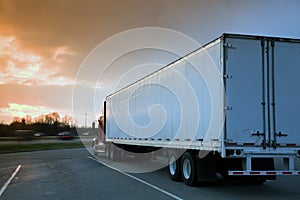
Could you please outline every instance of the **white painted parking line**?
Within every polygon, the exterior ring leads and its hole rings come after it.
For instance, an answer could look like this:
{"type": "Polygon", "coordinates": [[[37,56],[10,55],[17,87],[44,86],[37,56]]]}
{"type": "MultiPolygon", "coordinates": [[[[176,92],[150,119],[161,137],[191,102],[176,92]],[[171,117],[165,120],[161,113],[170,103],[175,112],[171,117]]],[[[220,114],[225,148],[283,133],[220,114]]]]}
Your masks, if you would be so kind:
{"type": "Polygon", "coordinates": [[[21,165],[18,165],[18,166],[15,170],[11,176],[2,187],[0,191],[0,198],[10,183],[16,175],[20,169],[21,167],[21,165]]]}
{"type": "Polygon", "coordinates": [[[172,197],[174,199],[179,200],[183,200],[183,199],[169,192],[162,189],[157,186],[153,185],[152,184],[147,182],[132,175],[122,171],[109,165],[94,158],[90,156],[87,156],[88,158],[97,162],[106,166],[107,167],[116,171],[131,178],[144,184],[162,193],[163,193],[168,196],[172,197]]]}

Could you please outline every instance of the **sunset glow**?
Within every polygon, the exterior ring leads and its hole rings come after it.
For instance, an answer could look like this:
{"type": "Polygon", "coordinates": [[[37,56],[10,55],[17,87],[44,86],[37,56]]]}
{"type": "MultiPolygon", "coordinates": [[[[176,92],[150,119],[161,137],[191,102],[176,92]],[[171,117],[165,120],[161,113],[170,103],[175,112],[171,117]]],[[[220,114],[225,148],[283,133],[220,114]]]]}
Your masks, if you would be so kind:
{"type": "Polygon", "coordinates": [[[6,108],[1,108],[0,111],[0,115],[5,115],[10,116],[23,118],[24,117],[27,115],[29,115],[33,117],[37,117],[43,114],[48,113],[51,111],[47,108],[43,106],[35,106],[25,105],[14,103],[9,103],[8,107],[6,108]]]}
{"type": "Polygon", "coordinates": [[[56,48],[54,55],[52,58],[54,60],[60,60],[60,57],[64,55],[71,55],[75,54],[71,52],[69,47],[67,46],[64,46],[56,48]]]}
{"type": "Polygon", "coordinates": [[[21,47],[21,41],[18,41],[16,37],[10,36],[0,36],[0,62],[1,66],[0,70],[1,74],[1,80],[0,84],[11,83],[23,84],[28,85],[38,84],[53,85],[58,85],[73,84],[72,80],[65,78],[61,76],[55,76],[58,72],[58,65],[60,64],[50,61],[53,59],[61,62],[61,57],[64,55],[72,55],[68,47],[58,47],[51,59],[46,59],[39,55],[21,47]],[[49,69],[47,65],[51,65],[51,70],[49,69]]]}
{"type": "MultiPolygon", "coordinates": [[[[94,48],[114,35],[134,28],[153,27],[159,27],[166,28],[181,32],[193,38],[202,45],[226,32],[260,35],[273,35],[291,38],[300,38],[298,3],[272,2],[271,4],[267,1],[214,1],[204,0],[183,2],[171,0],[149,1],[80,1],[50,1],[32,0],[28,1],[18,0],[0,0],[0,122],[10,123],[13,117],[23,117],[28,114],[34,116],[51,112],[63,113],[69,115],[73,112],[72,102],[74,85],[88,85],[88,89],[95,89],[88,76],[80,82],[75,82],[78,73],[82,64],[94,48]]],[[[82,118],[78,124],[84,124],[84,117],[87,112],[89,124],[101,114],[100,110],[103,102],[99,102],[97,109],[88,111],[80,108],[79,114],[82,118]]],[[[102,85],[99,81],[101,95],[107,95],[109,85],[102,85]]],[[[95,66],[91,73],[99,72],[108,66],[95,66]]],[[[122,73],[123,69],[119,71],[112,71],[112,76],[106,79],[116,79],[115,74],[122,73]]],[[[104,51],[103,56],[107,56],[108,51],[104,51]]],[[[106,57],[99,57],[94,60],[100,60],[106,57]]]]}
{"type": "MultiPolygon", "coordinates": [[[[67,77],[57,75],[59,72],[59,68],[62,63],[63,56],[72,54],[68,46],[57,47],[52,59],[48,59],[38,54],[26,47],[22,47],[22,41],[19,41],[17,37],[0,35],[0,85],[19,85],[32,86],[36,87],[46,85],[61,86],[73,84],[73,80],[67,77]],[[51,65],[51,68],[47,67],[51,65]]],[[[29,115],[33,118],[54,111],[53,109],[44,106],[21,104],[14,101],[8,97],[6,97],[2,94],[0,104],[8,105],[0,107],[0,121],[9,122],[15,117],[23,118],[29,115]]],[[[36,97],[31,97],[33,101],[36,97]]],[[[49,96],[51,98],[55,98],[50,96],[49,96]]]]}

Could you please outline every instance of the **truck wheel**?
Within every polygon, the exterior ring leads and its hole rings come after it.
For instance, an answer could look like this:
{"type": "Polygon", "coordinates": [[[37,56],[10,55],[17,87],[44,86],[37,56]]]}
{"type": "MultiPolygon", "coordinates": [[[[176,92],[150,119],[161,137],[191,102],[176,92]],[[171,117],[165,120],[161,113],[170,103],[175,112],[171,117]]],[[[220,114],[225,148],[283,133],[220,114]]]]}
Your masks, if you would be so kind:
{"type": "Polygon", "coordinates": [[[182,157],[181,163],[181,167],[182,179],[185,184],[189,186],[193,186],[196,185],[197,181],[197,178],[195,166],[195,159],[193,154],[189,152],[185,152],[182,157]]]}
{"type": "Polygon", "coordinates": [[[171,153],[169,157],[168,164],[169,162],[168,167],[168,173],[170,178],[174,181],[180,181],[182,180],[181,173],[181,157],[178,158],[175,153],[171,153]]]}

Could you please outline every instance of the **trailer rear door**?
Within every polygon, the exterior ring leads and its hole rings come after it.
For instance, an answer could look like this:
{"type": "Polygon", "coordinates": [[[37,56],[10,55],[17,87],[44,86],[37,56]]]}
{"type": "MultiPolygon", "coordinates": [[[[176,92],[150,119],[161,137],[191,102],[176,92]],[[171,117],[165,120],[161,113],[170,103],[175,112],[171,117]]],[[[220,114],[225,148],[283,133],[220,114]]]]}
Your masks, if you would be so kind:
{"type": "Polygon", "coordinates": [[[296,41],[282,40],[277,38],[261,37],[225,37],[224,42],[225,68],[225,78],[226,100],[227,109],[226,116],[225,137],[226,141],[243,145],[251,145],[262,146],[265,148],[276,148],[279,146],[292,146],[299,145],[300,135],[300,70],[300,43],[296,41]]]}
{"type": "Polygon", "coordinates": [[[264,137],[253,137],[252,134],[257,132],[262,133],[265,131],[263,122],[262,103],[263,99],[262,95],[263,91],[262,82],[262,65],[263,61],[261,48],[261,41],[257,40],[241,38],[224,38],[224,49],[225,53],[224,57],[225,61],[225,73],[227,77],[225,81],[226,103],[227,107],[226,118],[226,125],[225,130],[227,137],[227,142],[240,143],[254,143],[259,146],[263,141],[264,137]]]}
{"type": "MultiPolygon", "coordinates": [[[[274,55],[274,62],[270,62],[274,64],[274,92],[275,100],[274,105],[275,113],[273,113],[273,120],[277,122],[275,122],[275,127],[273,124],[273,141],[281,146],[294,146],[295,144],[300,145],[300,135],[300,43],[295,41],[275,41],[271,47],[271,56],[274,55]]],[[[272,56],[270,60],[273,60],[272,56]]]]}

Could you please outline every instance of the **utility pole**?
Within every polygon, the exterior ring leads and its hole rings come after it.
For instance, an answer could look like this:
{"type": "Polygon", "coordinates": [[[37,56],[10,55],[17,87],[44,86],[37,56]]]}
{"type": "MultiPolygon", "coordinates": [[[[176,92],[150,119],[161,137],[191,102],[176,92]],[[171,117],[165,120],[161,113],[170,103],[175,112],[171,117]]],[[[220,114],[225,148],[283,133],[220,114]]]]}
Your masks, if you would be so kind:
{"type": "Polygon", "coordinates": [[[87,113],[85,113],[85,128],[87,128],[87,113]]]}

